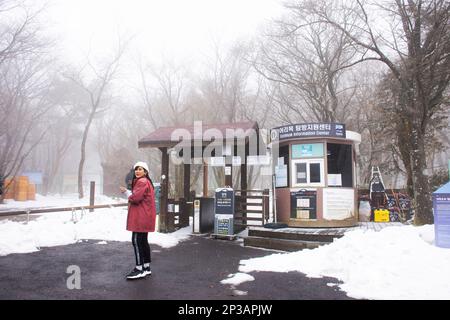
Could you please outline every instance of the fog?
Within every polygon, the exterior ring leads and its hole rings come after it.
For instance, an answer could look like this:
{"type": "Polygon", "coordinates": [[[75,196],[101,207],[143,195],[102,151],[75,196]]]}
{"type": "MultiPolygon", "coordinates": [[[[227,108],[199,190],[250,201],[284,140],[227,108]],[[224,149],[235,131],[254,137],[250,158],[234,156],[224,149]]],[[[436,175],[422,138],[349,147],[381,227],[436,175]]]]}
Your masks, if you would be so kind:
{"type": "Polygon", "coordinates": [[[49,14],[57,33],[61,32],[63,41],[67,56],[74,60],[82,59],[88,51],[98,54],[107,54],[110,49],[116,45],[118,33],[124,35],[134,35],[132,50],[149,59],[158,60],[167,55],[180,60],[189,59],[199,59],[211,49],[212,41],[217,40],[228,42],[235,40],[240,37],[250,37],[254,35],[261,23],[272,18],[280,12],[281,0],[247,0],[243,1],[235,0],[194,0],[190,1],[174,0],[163,1],[159,0],[116,0],[112,1],[104,0],[68,0],[52,2],[49,14]]]}
{"type": "MultiPolygon", "coordinates": [[[[73,193],[86,194],[89,181],[97,181],[97,193],[116,194],[132,164],[140,160],[149,163],[152,178],[159,183],[161,152],[156,148],[138,148],[138,140],[163,126],[184,127],[200,121],[206,124],[257,122],[260,128],[269,129],[285,124],[315,122],[344,123],[348,129],[361,133],[363,137],[358,156],[358,185],[366,186],[371,165],[379,165],[388,176],[384,180],[393,187],[406,187],[408,162],[401,147],[414,144],[399,142],[414,136],[415,131],[398,130],[399,123],[385,119],[414,118],[409,104],[403,109],[395,104],[399,86],[390,82],[404,75],[408,47],[399,22],[404,11],[386,10],[390,1],[368,1],[367,7],[360,7],[352,1],[293,1],[271,0],[66,0],[62,1],[0,0],[0,125],[0,180],[32,172],[40,177],[37,187],[39,193],[73,193]],[[378,16],[383,18],[383,25],[371,24],[378,16]],[[361,20],[363,8],[370,19],[361,20]],[[366,41],[377,41],[376,46],[366,41]]],[[[430,136],[422,148],[429,165],[422,168],[429,176],[442,174],[448,155],[448,112],[443,103],[448,94],[448,79],[438,74],[448,74],[448,65],[439,65],[440,71],[426,79],[443,95],[436,108],[427,112],[430,136]]],[[[249,171],[249,188],[268,186],[258,167],[249,171]]],[[[171,196],[179,193],[182,171],[171,165],[171,196]]],[[[222,184],[224,168],[214,168],[209,178],[211,188],[222,184]]],[[[192,190],[199,191],[202,178],[201,167],[192,166],[192,190]]],[[[445,39],[435,45],[445,53],[446,37],[429,39],[445,39]]],[[[233,170],[233,183],[239,184],[239,170],[233,170]]],[[[424,35],[432,31],[424,24],[424,35]]],[[[441,29],[444,36],[449,29],[441,29]]]]}

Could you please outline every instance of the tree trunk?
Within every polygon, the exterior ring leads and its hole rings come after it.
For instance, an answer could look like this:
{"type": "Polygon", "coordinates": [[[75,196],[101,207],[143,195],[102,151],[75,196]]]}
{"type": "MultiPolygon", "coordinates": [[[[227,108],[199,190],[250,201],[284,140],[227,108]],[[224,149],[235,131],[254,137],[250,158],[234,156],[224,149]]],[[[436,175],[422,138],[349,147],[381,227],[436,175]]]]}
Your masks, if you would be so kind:
{"type": "Polygon", "coordinates": [[[86,140],[83,136],[83,140],[81,146],[81,156],[78,169],[78,187],[79,199],[81,199],[84,197],[83,186],[83,173],[85,158],[85,146],[86,140]]]}
{"type": "Polygon", "coordinates": [[[412,133],[409,125],[406,125],[406,119],[398,120],[397,127],[397,136],[398,146],[402,161],[405,168],[407,180],[407,187],[406,185],[408,195],[412,198],[414,197],[413,176],[413,169],[411,161],[411,156],[410,152],[412,149],[410,143],[407,138],[410,135],[412,135],[412,133]]]}
{"type": "Polygon", "coordinates": [[[83,134],[83,137],[81,145],[81,156],[79,164],[78,173],[78,187],[79,199],[81,199],[84,197],[83,184],[83,172],[84,168],[85,156],[86,152],[85,151],[86,143],[90,126],[92,122],[94,114],[95,114],[95,109],[91,114],[89,118],[83,134]]]}
{"type": "Polygon", "coordinates": [[[432,205],[430,187],[428,183],[428,179],[424,172],[426,168],[426,160],[424,140],[424,133],[412,134],[413,151],[411,157],[413,172],[413,182],[415,206],[414,224],[416,225],[433,224],[434,220],[432,209],[432,205]]]}

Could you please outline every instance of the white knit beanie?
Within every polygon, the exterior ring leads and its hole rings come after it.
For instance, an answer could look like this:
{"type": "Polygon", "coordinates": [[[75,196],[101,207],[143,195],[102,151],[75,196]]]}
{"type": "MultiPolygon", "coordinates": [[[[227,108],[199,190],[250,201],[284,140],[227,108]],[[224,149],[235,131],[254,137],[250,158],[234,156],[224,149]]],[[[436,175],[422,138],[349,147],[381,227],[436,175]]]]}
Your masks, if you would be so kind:
{"type": "Polygon", "coordinates": [[[149,171],[149,170],[148,166],[146,162],[138,161],[140,162],[138,162],[134,165],[134,169],[136,169],[136,167],[140,167],[144,168],[148,173],[149,171]]]}

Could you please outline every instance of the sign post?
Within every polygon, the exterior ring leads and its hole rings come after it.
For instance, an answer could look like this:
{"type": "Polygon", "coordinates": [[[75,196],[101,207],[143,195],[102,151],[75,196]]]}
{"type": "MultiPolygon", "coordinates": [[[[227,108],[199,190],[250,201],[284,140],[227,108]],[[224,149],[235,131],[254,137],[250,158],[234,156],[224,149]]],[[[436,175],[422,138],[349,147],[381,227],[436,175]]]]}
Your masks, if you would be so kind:
{"type": "Polygon", "coordinates": [[[215,209],[214,234],[217,236],[230,236],[234,234],[233,226],[234,222],[234,198],[235,200],[234,190],[231,188],[220,188],[215,190],[215,209]]]}

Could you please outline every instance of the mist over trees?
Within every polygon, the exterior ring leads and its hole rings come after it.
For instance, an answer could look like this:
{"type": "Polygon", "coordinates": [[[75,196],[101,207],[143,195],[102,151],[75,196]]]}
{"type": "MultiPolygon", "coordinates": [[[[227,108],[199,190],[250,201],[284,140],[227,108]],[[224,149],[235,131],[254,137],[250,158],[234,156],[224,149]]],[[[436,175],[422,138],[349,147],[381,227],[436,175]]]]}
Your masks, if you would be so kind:
{"type": "MultiPolygon", "coordinates": [[[[64,164],[69,160],[78,163],[78,194],[83,197],[84,162],[87,155],[86,145],[90,140],[100,156],[107,192],[114,193],[114,187],[119,185],[135,160],[141,159],[149,162],[155,181],[159,181],[160,151],[137,149],[137,141],[158,127],[192,125],[193,121],[208,123],[230,123],[242,121],[257,121],[262,129],[290,123],[311,122],[343,122],[348,129],[362,134],[358,163],[360,188],[368,187],[371,166],[378,165],[390,180],[392,187],[405,188],[414,200],[416,225],[432,223],[431,186],[450,146],[448,131],[450,67],[450,2],[443,0],[360,0],[352,1],[330,0],[298,0],[285,2],[283,15],[266,25],[262,31],[252,39],[240,39],[231,44],[211,41],[211,52],[200,62],[179,61],[165,57],[150,60],[144,53],[128,49],[133,47],[132,36],[126,35],[107,56],[93,58],[87,55],[79,66],[68,63],[45,33],[45,23],[39,18],[47,8],[30,6],[28,1],[0,1],[0,181],[15,176],[32,163],[44,173],[42,193],[60,192],[64,164]],[[67,155],[74,149],[78,149],[76,158],[67,155]],[[133,76],[133,81],[123,76],[123,72],[133,76]]],[[[181,195],[183,171],[181,166],[171,166],[171,196],[181,195]]],[[[196,189],[195,182],[202,173],[201,166],[192,165],[191,188],[196,189]]],[[[249,186],[255,184],[259,173],[249,168],[249,186]]],[[[223,180],[223,172],[212,170],[216,182],[223,180]]],[[[232,184],[239,185],[237,168],[232,184]]]]}
{"type": "Polygon", "coordinates": [[[379,61],[388,68],[387,79],[390,94],[392,98],[384,111],[388,111],[394,116],[390,121],[390,125],[395,127],[394,131],[399,150],[399,154],[407,173],[410,192],[415,200],[416,207],[415,222],[419,224],[433,223],[430,185],[426,174],[427,162],[426,142],[432,140],[439,128],[448,124],[446,117],[448,106],[444,104],[444,93],[448,87],[450,79],[450,2],[443,0],[424,0],[366,1],[358,0],[353,2],[343,3],[339,1],[299,1],[293,5],[294,9],[309,15],[314,25],[324,23],[345,35],[359,52],[358,60],[353,63],[361,63],[368,60],[379,61]],[[375,23],[374,15],[382,15],[384,23],[375,23]],[[346,15],[337,16],[336,12],[341,12],[346,15]]]}

